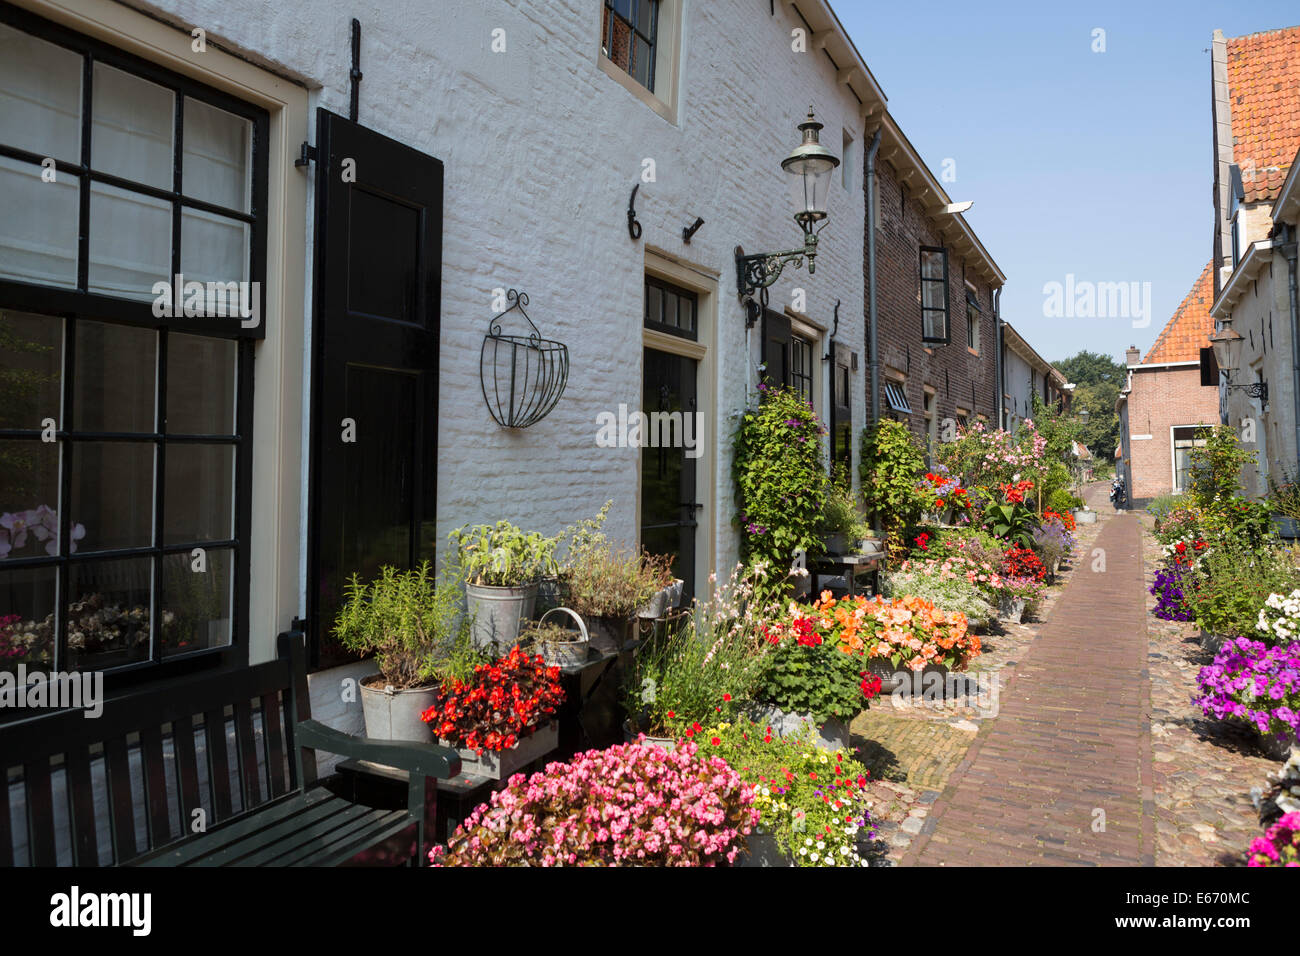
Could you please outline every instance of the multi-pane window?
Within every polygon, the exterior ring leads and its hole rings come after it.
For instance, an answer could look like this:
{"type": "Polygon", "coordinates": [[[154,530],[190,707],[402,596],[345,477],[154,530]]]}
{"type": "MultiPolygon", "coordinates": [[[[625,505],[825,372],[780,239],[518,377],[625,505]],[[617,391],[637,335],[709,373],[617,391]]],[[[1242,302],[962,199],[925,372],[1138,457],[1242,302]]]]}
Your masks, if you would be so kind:
{"type": "Polygon", "coordinates": [[[247,607],[247,499],[253,339],[261,334],[265,234],[266,112],[28,14],[0,7],[0,187],[7,209],[0,221],[0,667],[102,670],[153,663],[240,643],[247,607]]]}
{"type": "Polygon", "coordinates": [[[647,276],[645,282],[645,327],[695,340],[698,336],[698,302],[696,294],[657,279],[647,276]]]}
{"type": "Polygon", "coordinates": [[[966,299],[967,309],[967,347],[978,352],[980,347],[980,324],[982,316],[982,312],[974,293],[968,291],[966,299]]]}
{"type": "Polygon", "coordinates": [[[813,342],[798,336],[791,336],[791,359],[788,386],[807,402],[813,403],[813,342]]]}
{"type": "Polygon", "coordinates": [[[1174,472],[1174,485],[1173,490],[1174,494],[1182,493],[1188,490],[1192,457],[1192,450],[1196,447],[1204,447],[1206,442],[1204,437],[1197,434],[1203,431],[1203,426],[1177,426],[1172,429],[1172,437],[1174,472]]]}
{"type": "Polygon", "coordinates": [[[659,12],[659,0],[605,0],[602,33],[602,48],[605,56],[650,92],[655,91],[655,65],[659,12]]]}
{"type": "Polygon", "coordinates": [[[949,339],[948,271],[946,249],[932,247],[920,247],[920,293],[922,320],[922,341],[932,343],[947,343],[949,339]]]}

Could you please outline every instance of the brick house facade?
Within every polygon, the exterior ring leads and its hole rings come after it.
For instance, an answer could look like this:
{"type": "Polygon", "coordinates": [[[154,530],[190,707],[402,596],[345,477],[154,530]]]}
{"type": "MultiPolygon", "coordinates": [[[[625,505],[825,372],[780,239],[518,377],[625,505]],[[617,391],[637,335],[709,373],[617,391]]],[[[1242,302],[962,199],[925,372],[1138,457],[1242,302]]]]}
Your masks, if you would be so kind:
{"type": "Polygon", "coordinates": [[[1135,347],[1127,351],[1128,381],[1117,402],[1120,424],[1121,455],[1116,467],[1125,477],[1131,506],[1140,506],[1158,496],[1184,490],[1188,458],[1199,426],[1219,423],[1218,391],[1201,386],[1200,351],[1214,325],[1209,313],[1212,295],[1212,263],[1206,265],[1192,288],[1143,359],[1135,347]]]}
{"type": "MultiPolygon", "coordinates": [[[[927,422],[933,421],[935,429],[944,418],[997,421],[994,297],[997,282],[954,249],[913,189],[906,187],[890,162],[882,162],[877,169],[880,219],[877,232],[877,300],[878,334],[882,380],[899,386],[914,414],[905,417],[918,438],[927,438],[927,422]],[[922,337],[921,281],[921,249],[945,249],[947,256],[948,343],[925,343],[922,337]]],[[[893,411],[887,402],[882,402],[881,416],[893,411]]]]}

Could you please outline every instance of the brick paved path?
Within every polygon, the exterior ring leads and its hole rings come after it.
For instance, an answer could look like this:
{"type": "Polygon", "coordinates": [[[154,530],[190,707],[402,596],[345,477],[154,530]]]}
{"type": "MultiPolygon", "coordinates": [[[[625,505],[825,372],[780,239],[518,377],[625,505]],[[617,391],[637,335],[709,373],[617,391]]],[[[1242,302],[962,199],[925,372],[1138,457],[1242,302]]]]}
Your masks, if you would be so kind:
{"type": "Polygon", "coordinates": [[[1001,691],[999,716],[985,723],[902,862],[908,865],[1153,865],[1154,837],[1147,664],[1147,616],[1139,518],[1127,514],[1108,518],[1093,546],[1105,550],[1105,571],[1092,572],[1095,551],[1078,556],[1078,567],[1051,615],[1001,691]]]}

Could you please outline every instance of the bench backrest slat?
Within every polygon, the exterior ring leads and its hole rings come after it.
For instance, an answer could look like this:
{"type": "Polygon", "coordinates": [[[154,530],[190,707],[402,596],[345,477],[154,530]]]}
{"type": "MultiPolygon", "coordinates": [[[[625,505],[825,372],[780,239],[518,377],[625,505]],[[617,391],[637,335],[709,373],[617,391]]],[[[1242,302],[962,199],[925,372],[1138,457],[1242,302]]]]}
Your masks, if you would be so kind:
{"type": "Polygon", "coordinates": [[[179,784],[179,832],[183,834],[190,831],[193,818],[193,812],[197,809],[202,809],[200,794],[197,761],[194,740],[195,733],[191,717],[179,718],[172,723],[172,737],[176,755],[176,766],[179,784]]]}
{"type": "Polygon", "coordinates": [[[269,772],[269,796],[273,798],[281,796],[287,792],[285,773],[285,754],[282,743],[280,702],[275,695],[263,695],[260,700],[264,726],[265,759],[269,772]]]}
{"type": "Polygon", "coordinates": [[[44,758],[24,763],[24,777],[27,782],[26,814],[29,852],[33,865],[45,867],[56,865],[56,852],[53,804],[49,758],[44,758]]]}
{"type": "Polygon", "coordinates": [[[0,816],[0,867],[10,867],[14,865],[14,843],[11,831],[11,811],[9,797],[8,775],[7,771],[0,771],[0,816]]]}
{"type": "Polygon", "coordinates": [[[89,749],[85,742],[78,742],[71,747],[65,757],[67,774],[67,790],[73,829],[73,863],[77,866],[98,866],[98,847],[93,787],[89,749]]]}
{"type": "Polygon", "coordinates": [[[226,731],[226,722],[223,710],[218,708],[204,713],[204,732],[209,788],[212,794],[212,805],[217,819],[225,819],[233,814],[229,772],[229,762],[226,731]]]}
{"type": "Polygon", "coordinates": [[[114,860],[128,859],[137,855],[135,835],[134,808],[127,747],[124,736],[105,741],[104,746],[106,768],[110,798],[109,804],[114,860]]]}
{"type": "Polygon", "coordinates": [[[0,864],[96,866],[103,855],[118,864],[189,835],[200,815],[206,828],[314,782],[314,766],[294,751],[293,719],[310,716],[302,634],[281,634],[282,655],[276,660],[233,670],[199,672],[107,698],[97,719],[88,719],[82,710],[52,711],[0,724],[0,864]]]}
{"type": "Polygon", "coordinates": [[[257,748],[254,735],[251,706],[247,700],[242,700],[235,703],[235,723],[239,778],[243,805],[246,809],[255,807],[261,803],[262,799],[259,783],[257,748]]]}
{"type": "Polygon", "coordinates": [[[167,785],[163,754],[161,729],[155,725],[140,730],[140,750],[143,768],[145,791],[145,801],[149,846],[160,846],[172,841],[167,794],[167,785]]]}

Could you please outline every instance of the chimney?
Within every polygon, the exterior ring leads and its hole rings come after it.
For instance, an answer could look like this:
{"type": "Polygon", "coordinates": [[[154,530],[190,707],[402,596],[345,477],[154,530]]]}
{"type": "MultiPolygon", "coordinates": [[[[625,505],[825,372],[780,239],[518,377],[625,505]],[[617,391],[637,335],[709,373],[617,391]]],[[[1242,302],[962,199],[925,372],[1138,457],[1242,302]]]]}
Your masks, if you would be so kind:
{"type": "Polygon", "coordinates": [[[1141,360],[1141,352],[1132,344],[1126,351],[1126,364],[1130,366],[1140,364],[1141,360]]]}

